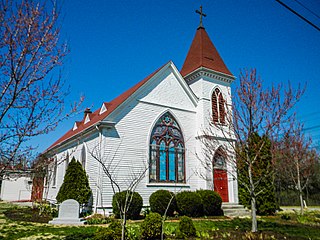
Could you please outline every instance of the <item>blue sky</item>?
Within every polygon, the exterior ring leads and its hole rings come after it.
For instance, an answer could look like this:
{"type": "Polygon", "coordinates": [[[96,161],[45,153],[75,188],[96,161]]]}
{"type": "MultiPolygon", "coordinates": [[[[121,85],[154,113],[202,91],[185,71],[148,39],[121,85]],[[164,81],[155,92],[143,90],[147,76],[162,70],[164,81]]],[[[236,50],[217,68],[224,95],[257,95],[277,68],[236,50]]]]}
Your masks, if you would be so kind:
{"type": "MultiPolygon", "coordinates": [[[[205,0],[201,1],[191,0],[145,0],[125,1],[97,0],[93,1],[81,0],[70,0],[62,2],[63,20],[61,37],[68,41],[71,51],[67,58],[63,67],[63,73],[64,79],[71,89],[71,94],[66,98],[67,106],[78,99],[80,95],[85,95],[84,107],[99,108],[104,101],[110,101],[167,62],[171,59],[180,70],[181,68],[199,23],[199,15],[194,12],[202,3],[203,11],[208,15],[204,19],[204,25],[208,34],[231,72],[238,78],[240,69],[255,67],[266,84],[291,82],[293,86],[307,83],[307,90],[295,109],[300,120],[305,123],[306,133],[312,134],[316,147],[320,138],[320,102],[318,97],[320,93],[320,32],[297,17],[274,0],[238,0],[205,0]]],[[[38,151],[44,150],[73,126],[74,120],[81,120],[83,113],[64,122],[53,132],[33,140],[32,144],[39,146],[38,151]]],[[[320,19],[304,9],[293,0],[282,0],[316,24],[320,27],[320,19]]],[[[299,0],[309,8],[320,16],[320,0],[299,0]]]]}

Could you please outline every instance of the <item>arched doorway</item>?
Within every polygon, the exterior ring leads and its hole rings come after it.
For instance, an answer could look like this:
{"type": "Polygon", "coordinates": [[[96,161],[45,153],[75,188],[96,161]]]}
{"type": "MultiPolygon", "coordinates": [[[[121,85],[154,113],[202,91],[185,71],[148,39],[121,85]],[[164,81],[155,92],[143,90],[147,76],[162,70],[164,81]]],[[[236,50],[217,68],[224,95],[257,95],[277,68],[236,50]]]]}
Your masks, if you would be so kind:
{"type": "Polygon", "coordinates": [[[219,193],[221,197],[223,202],[229,202],[228,193],[228,178],[226,169],[226,165],[225,154],[219,149],[218,149],[215,154],[213,161],[213,168],[214,166],[213,175],[214,191],[218,192],[219,193]]]}

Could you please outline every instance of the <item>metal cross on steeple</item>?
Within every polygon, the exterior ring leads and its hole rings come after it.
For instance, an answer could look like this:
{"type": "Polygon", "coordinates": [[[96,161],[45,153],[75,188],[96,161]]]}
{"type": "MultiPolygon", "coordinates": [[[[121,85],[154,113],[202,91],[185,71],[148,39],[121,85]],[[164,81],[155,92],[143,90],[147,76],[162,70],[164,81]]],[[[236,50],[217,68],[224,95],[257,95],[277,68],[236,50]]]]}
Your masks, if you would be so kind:
{"type": "Polygon", "coordinates": [[[203,28],[202,17],[206,17],[206,13],[205,15],[202,10],[202,6],[200,6],[200,11],[198,10],[194,11],[200,15],[200,21],[199,28],[203,28]]]}

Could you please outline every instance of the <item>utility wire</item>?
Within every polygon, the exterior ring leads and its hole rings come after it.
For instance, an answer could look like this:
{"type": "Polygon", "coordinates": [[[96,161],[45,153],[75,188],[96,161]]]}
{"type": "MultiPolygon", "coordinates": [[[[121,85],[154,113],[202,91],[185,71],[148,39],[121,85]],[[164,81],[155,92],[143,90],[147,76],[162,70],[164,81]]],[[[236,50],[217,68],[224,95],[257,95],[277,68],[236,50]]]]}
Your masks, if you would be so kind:
{"type": "Polygon", "coordinates": [[[315,129],[320,128],[320,125],[316,125],[314,126],[301,129],[304,131],[307,131],[315,129]]]}
{"type": "Polygon", "coordinates": [[[301,3],[301,2],[297,0],[293,0],[296,2],[301,6],[310,12],[315,16],[320,19],[320,16],[313,11],[308,8],[301,3]]]}
{"type": "Polygon", "coordinates": [[[315,111],[317,112],[308,113],[304,115],[302,115],[300,116],[299,114],[299,118],[307,118],[311,116],[318,115],[320,114],[320,111],[315,111]]]}
{"type": "Polygon", "coordinates": [[[276,0],[277,2],[293,13],[306,22],[315,28],[319,31],[320,31],[320,28],[307,19],[291,8],[279,0],[276,0]]]}

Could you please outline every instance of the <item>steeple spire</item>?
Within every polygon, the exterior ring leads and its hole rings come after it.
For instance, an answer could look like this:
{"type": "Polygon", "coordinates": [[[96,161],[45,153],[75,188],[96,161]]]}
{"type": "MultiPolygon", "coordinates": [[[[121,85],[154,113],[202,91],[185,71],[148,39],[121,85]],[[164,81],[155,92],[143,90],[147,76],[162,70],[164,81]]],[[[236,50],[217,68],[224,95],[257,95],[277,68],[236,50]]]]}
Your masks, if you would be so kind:
{"type": "MultiPolygon", "coordinates": [[[[197,30],[186,58],[182,68],[180,72],[183,77],[198,69],[202,67],[208,69],[212,70],[229,75],[230,76],[234,76],[229,70],[222,59],[217,50],[210,39],[205,29],[200,26],[197,30]]],[[[200,23],[201,25],[201,20],[200,23]]]]}
{"type": "Polygon", "coordinates": [[[205,15],[202,10],[202,4],[200,7],[200,11],[198,10],[194,11],[200,15],[200,23],[198,29],[200,28],[204,28],[203,25],[202,17],[206,17],[206,13],[205,15]]]}

